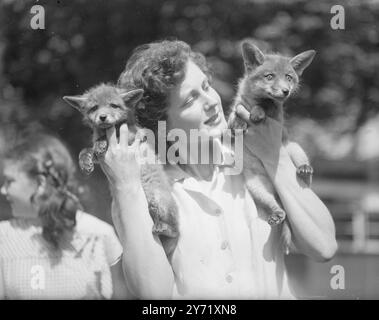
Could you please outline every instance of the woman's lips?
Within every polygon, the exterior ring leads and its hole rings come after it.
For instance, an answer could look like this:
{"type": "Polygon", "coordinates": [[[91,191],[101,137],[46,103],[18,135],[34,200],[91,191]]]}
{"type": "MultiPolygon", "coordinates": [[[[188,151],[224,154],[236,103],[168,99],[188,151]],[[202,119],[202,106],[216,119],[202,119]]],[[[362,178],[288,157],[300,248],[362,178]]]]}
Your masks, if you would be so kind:
{"type": "Polygon", "coordinates": [[[219,118],[220,112],[218,112],[212,116],[205,121],[204,124],[209,125],[217,124],[219,122],[220,116],[219,118]]]}

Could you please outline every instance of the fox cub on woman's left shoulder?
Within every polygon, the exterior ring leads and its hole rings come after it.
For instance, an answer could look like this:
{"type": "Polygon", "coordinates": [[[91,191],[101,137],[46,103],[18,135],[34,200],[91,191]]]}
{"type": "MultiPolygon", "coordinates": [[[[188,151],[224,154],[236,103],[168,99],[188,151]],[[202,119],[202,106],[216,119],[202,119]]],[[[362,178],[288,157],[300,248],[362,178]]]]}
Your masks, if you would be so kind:
{"type": "MultiPolygon", "coordinates": [[[[247,123],[237,116],[236,107],[242,104],[250,113],[250,120],[254,123],[262,122],[267,117],[277,120],[284,126],[284,117],[283,104],[298,87],[299,79],[306,67],[310,65],[315,55],[315,50],[305,51],[291,58],[276,54],[264,54],[252,43],[245,41],[242,45],[242,53],[245,66],[245,76],[239,81],[238,91],[232,107],[232,111],[228,120],[229,128],[247,130],[247,123]]],[[[269,213],[268,223],[273,226],[282,224],[282,235],[284,248],[287,253],[291,240],[291,231],[284,211],[281,206],[278,198],[275,194],[274,188],[260,160],[249,152],[244,152],[244,174],[247,186],[255,201],[269,213]]],[[[283,130],[282,142],[296,167],[298,176],[310,187],[313,171],[306,153],[297,143],[288,141],[287,131],[283,130]]]]}

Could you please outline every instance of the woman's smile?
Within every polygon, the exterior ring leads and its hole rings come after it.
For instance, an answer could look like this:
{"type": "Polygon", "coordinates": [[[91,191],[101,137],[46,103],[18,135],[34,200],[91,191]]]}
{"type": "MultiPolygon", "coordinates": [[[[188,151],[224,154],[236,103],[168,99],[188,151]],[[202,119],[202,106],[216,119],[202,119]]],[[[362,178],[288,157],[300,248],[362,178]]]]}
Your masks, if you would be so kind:
{"type": "Polygon", "coordinates": [[[221,120],[220,113],[218,110],[218,112],[209,118],[203,123],[206,125],[211,126],[218,125],[220,122],[221,120]]]}

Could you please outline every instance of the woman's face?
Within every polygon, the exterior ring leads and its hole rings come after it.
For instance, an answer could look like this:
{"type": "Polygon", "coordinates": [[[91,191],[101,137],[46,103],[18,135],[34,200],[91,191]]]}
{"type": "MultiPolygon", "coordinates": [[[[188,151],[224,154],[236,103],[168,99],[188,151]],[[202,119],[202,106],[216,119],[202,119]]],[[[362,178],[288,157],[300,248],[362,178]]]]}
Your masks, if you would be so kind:
{"type": "Polygon", "coordinates": [[[169,130],[176,128],[184,130],[189,138],[190,129],[205,129],[210,137],[221,134],[219,133],[228,127],[224,115],[220,97],[216,91],[211,87],[208,78],[195,63],[190,60],[186,63],[184,80],[170,92],[169,101],[167,128],[169,130]]]}
{"type": "Polygon", "coordinates": [[[34,206],[31,202],[31,196],[36,193],[38,186],[38,182],[32,179],[22,170],[21,165],[17,162],[6,160],[4,163],[3,174],[4,178],[4,182],[0,190],[2,195],[9,201],[12,211],[13,217],[24,218],[33,218],[38,216],[34,206]]]}

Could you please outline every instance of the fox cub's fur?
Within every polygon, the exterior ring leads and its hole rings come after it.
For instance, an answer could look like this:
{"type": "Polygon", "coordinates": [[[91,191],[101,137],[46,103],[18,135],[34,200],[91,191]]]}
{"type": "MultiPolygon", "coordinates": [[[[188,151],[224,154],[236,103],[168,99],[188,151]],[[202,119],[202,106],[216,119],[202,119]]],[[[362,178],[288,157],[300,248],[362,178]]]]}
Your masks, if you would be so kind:
{"type": "MultiPolygon", "coordinates": [[[[128,140],[129,145],[134,141],[138,128],[135,119],[135,107],[143,95],[143,89],[137,89],[127,91],[108,84],[101,84],[90,89],[82,95],[78,96],[64,96],[64,100],[81,112],[84,118],[84,122],[93,129],[93,147],[84,149],[80,152],[79,159],[79,163],[82,170],[89,174],[93,171],[94,165],[97,161],[99,156],[103,155],[107,149],[107,143],[105,130],[113,126],[117,128],[123,123],[127,123],[129,131],[128,140]]],[[[177,238],[178,234],[177,207],[171,195],[171,187],[161,165],[155,164],[141,164],[141,179],[143,188],[145,192],[149,207],[149,212],[154,222],[153,233],[171,238],[177,238]]]]}
{"type": "MultiPolygon", "coordinates": [[[[228,122],[230,128],[247,130],[247,123],[238,117],[235,110],[240,103],[250,112],[250,118],[253,123],[259,123],[267,117],[272,118],[284,124],[283,104],[290,95],[296,90],[301,74],[314,58],[315,51],[310,50],[297,55],[291,59],[278,54],[264,54],[252,43],[245,41],[242,45],[242,51],[245,68],[244,77],[240,80],[237,93],[228,122]]],[[[274,194],[274,187],[269,179],[261,161],[249,152],[244,152],[244,174],[247,187],[257,204],[269,212],[268,223],[273,226],[283,223],[282,228],[282,235],[284,248],[287,254],[291,240],[291,232],[287,222],[285,213],[274,194]]],[[[282,142],[286,148],[294,164],[297,168],[297,175],[310,187],[313,170],[304,151],[297,143],[288,141],[287,133],[284,129],[282,142]]]]}

